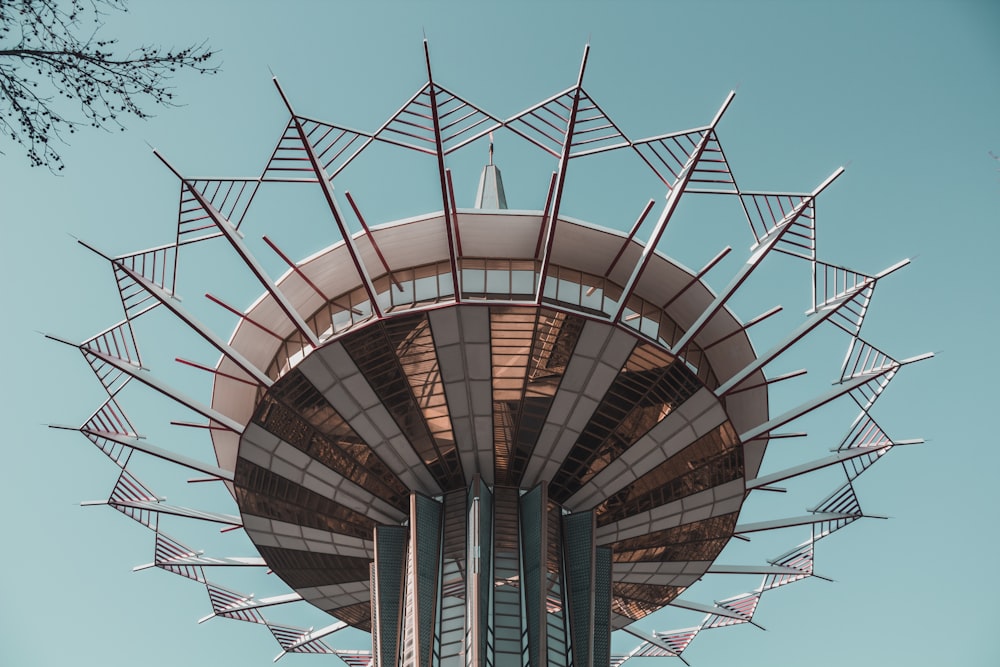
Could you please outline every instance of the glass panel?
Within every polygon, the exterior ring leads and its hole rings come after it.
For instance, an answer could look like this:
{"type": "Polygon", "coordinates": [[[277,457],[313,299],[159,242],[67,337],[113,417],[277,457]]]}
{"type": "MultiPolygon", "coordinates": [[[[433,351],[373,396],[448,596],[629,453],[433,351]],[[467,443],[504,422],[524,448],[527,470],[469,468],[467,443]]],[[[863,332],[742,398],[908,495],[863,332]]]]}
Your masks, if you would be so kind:
{"type": "Polygon", "coordinates": [[[350,326],[352,322],[351,314],[349,310],[336,310],[333,314],[332,320],[334,331],[338,332],[350,326]]]}
{"type": "Polygon", "coordinates": [[[447,264],[445,264],[442,272],[438,276],[438,290],[442,298],[449,298],[454,296],[454,283],[452,279],[452,272],[447,269],[447,264]]]}
{"type": "Polygon", "coordinates": [[[385,320],[342,340],[344,347],[441,487],[446,490],[465,487],[464,478],[452,430],[429,324],[425,312],[385,320]]]}
{"type": "Polygon", "coordinates": [[[257,546],[258,550],[272,571],[291,587],[296,589],[348,583],[369,581],[369,565],[372,561],[368,559],[355,557],[263,546],[257,546]]]}
{"type": "Polygon", "coordinates": [[[402,511],[407,511],[409,490],[356,433],[300,371],[294,370],[274,384],[258,405],[252,421],[317,460],[344,477],[353,481],[373,495],[382,498],[402,511]]]}
{"type": "Polygon", "coordinates": [[[527,307],[491,307],[491,334],[494,416],[494,457],[496,481],[500,484],[517,485],[543,426],[554,396],[583,326],[584,319],[550,310],[527,307]]]}
{"type": "Polygon", "coordinates": [[[558,284],[558,280],[551,271],[545,279],[544,298],[551,300],[556,298],[558,284]]]}
{"type": "Polygon", "coordinates": [[[633,620],[637,620],[663,607],[686,590],[682,587],[641,584],[633,584],[616,582],[612,586],[613,590],[612,611],[633,620]]]}
{"type": "Polygon", "coordinates": [[[738,512],[727,514],[619,541],[612,545],[615,562],[656,562],[711,561],[715,559],[732,536],[738,517],[738,512]]]}
{"type": "Polygon", "coordinates": [[[330,610],[330,614],[354,627],[366,632],[371,632],[371,605],[369,601],[330,610]]]}
{"type": "Polygon", "coordinates": [[[415,297],[417,302],[432,302],[437,300],[439,296],[437,276],[425,276],[415,279],[415,297]]]}
{"type": "Polygon", "coordinates": [[[675,361],[669,353],[649,343],[640,343],[633,351],[623,368],[610,387],[551,483],[550,494],[556,502],[563,502],[579,489],[591,478],[630,447],[633,443],[700,388],[700,383],[683,365],[675,361]]]}
{"type": "Polygon", "coordinates": [[[536,276],[534,262],[516,261],[512,262],[511,290],[512,294],[521,297],[535,294],[536,276]]]}
{"type": "Polygon", "coordinates": [[[412,271],[399,271],[394,274],[398,282],[398,286],[393,286],[389,291],[392,303],[394,307],[407,307],[413,304],[414,298],[414,288],[412,271]]]}
{"type": "Polygon", "coordinates": [[[485,260],[469,259],[462,258],[461,262],[462,280],[462,289],[463,293],[483,294],[486,290],[485,273],[485,260]]]}
{"type": "MultiPolygon", "coordinates": [[[[462,258],[460,262],[463,288],[466,298],[523,299],[534,297],[540,262],[533,260],[462,258]]],[[[379,304],[385,313],[453,298],[454,292],[449,262],[445,261],[395,271],[394,275],[403,289],[401,293],[384,274],[373,281],[379,304]]],[[[596,315],[616,313],[622,288],[599,277],[551,264],[543,296],[546,301],[558,301],[571,307],[596,315]]],[[[363,288],[358,287],[326,303],[307,320],[322,341],[353,326],[369,321],[372,317],[371,305],[363,288]]],[[[632,295],[624,323],[645,337],[670,347],[678,337],[680,330],[657,306],[632,295]]],[[[288,340],[294,340],[293,349],[282,349],[268,368],[268,374],[275,379],[294,366],[312,349],[295,333],[288,340]]],[[[694,364],[702,381],[712,389],[718,384],[709,366],[699,362],[694,364]]],[[[689,354],[694,357],[701,349],[692,344],[689,354]]]]}
{"type": "Polygon", "coordinates": [[[557,292],[556,298],[560,301],[575,305],[581,304],[581,273],[559,268],[557,270],[559,276],[557,292]]]}
{"type": "Polygon", "coordinates": [[[494,298],[505,298],[509,297],[510,291],[510,274],[509,269],[502,269],[492,268],[487,271],[486,278],[486,291],[494,298]]]}
{"type": "Polygon", "coordinates": [[[743,449],[731,424],[727,421],[689,445],[618,492],[610,496],[594,510],[597,515],[598,525],[604,526],[695,493],[744,477],[743,449]]]}
{"type": "Polygon", "coordinates": [[[600,311],[602,306],[604,296],[603,285],[604,281],[591,276],[584,275],[582,289],[582,293],[580,305],[593,310],[600,311]]]}
{"type": "Polygon", "coordinates": [[[308,527],[361,538],[367,540],[371,538],[375,523],[371,518],[307,489],[296,483],[244,459],[238,459],[234,478],[237,500],[241,513],[259,516],[308,527]]]}

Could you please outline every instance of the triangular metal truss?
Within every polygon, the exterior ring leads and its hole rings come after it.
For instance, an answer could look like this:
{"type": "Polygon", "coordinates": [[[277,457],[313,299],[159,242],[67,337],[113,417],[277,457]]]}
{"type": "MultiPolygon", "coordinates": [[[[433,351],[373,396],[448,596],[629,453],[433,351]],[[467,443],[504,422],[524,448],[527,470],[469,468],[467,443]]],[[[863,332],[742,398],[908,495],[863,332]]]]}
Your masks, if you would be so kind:
{"type": "Polygon", "coordinates": [[[266,563],[260,557],[208,557],[201,551],[190,548],[157,529],[154,548],[154,559],[153,563],[135,568],[136,570],[156,567],[205,584],[207,580],[204,573],[204,567],[266,567],[266,563]]]}
{"type": "Polygon", "coordinates": [[[631,142],[614,122],[584,90],[581,86],[577,85],[532,106],[504,121],[504,125],[510,130],[556,158],[561,158],[565,151],[569,159],[630,146],[631,142]]]}
{"type": "Polygon", "coordinates": [[[126,469],[123,469],[109,497],[107,504],[151,530],[157,530],[159,513],[146,505],[158,503],[162,500],[126,469]]]}
{"type": "MultiPolygon", "coordinates": [[[[261,178],[237,178],[235,179],[190,179],[181,181],[176,242],[177,247],[206,239],[220,237],[222,233],[200,203],[203,200],[208,202],[238,229],[241,225],[249,207],[259,187],[261,178]]],[[[156,283],[163,288],[163,283],[156,283]]]]}
{"type": "Polygon", "coordinates": [[[157,530],[159,515],[163,514],[216,523],[232,527],[242,527],[242,520],[237,516],[224,514],[165,504],[162,498],[155,494],[127,469],[123,468],[106,504],[153,530],[157,530]]]}
{"type": "Polygon", "coordinates": [[[673,190],[687,167],[691,173],[685,188],[687,192],[738,194],[739,190],[713,126],[656,136],[631,142],[635,151],[669,190],[673,190]]]}
{"type": "Polygon", "coordinates": [[[201,553],[190,548],[176,540],[157,530],[155,535],[154,558],[153,566],[157,567],[180,576],[206,584],[207,580],[203,569],[198,561],[201,553]]]}
{"type": "Polygon", "coordinates": [[[137,432],[125,413],[113,397],[109,397],[87,420],[79,430],[99,449],[121,468],[125,469],[133,449],[106,436],[137,437],[137,432]]]}
{"type": "Polygon", "coordinates": [[[873,284],[874,280],[873,276],[840,266],[819,261],[815,262],[814,278],[813,309],[818,310],[836,301],[847,294],[873,284]]]}
{"type": "Polygon", "coordinates": [[[207,591],[213,611],[213,615],[246,622],[267,624],[259,610],[252,605],[252,598],[210,582],[206,582],[207,591]]]}
{"type": "Polygon", "coordinates": [[[816,260],[816,227],[815,198],[807,194],[791,194],[742,192],[740,198],[753,234],[758,243],[765,238],[788,218],[794,216],[789,228],[775,247],[775,251],[809,260],[816,260]]]}
{"type": "Polygon", "coordinates": [[[302,116],[293,116],[289,121],[276,147],[267,163],[262,177],[262,181],[295,181],[316,182],[316,176],[298,128],[301,126],[308,141],[315,151],[317,157],[331,180],[350,164],[372,140],[371,134],[327,123],[302,116]]]}
{"type": "Polygon", "coordinates": [[[267,623],[267,626],[283,650],[275,659],[276,661],[288,653],[319,654],[336,654],[335,650],[322,641],[322,638],[348,626],[343,622],[338,622],[319,630],[307,629],[290,626],[267,623]]]}
{"type": "Polygon", "coordinates": [[[899,367],[899,362],[874,346],[855,336],[851,341],[849,349],[841,370],[841,382],[856,378],[872,375],[899,367]]]}
{"type": "Polygon", "coordinates": [[[841,371],[840,383],[844,383],[869,377],[873,379],[851,390],[850,395],[864,411],[868,411],[880,396],[894,376],[901,363],[857,336],[851,340],[841,371]]]}
{"type": "Polygon", "coordinates": [[[115,277],[125,314],[128,319],[134,319],[161,304],[146,290],[137,283],[132,274],[140,276],[168,293],[174,293],[177,269],[177,246],[172,244],[117,257],[112,260],[115,277]]]}
{"type": "Polygon", "coordinates": [[[862,448],[870,450],[867,454],[849,459],[843,464],[846,475],[851,482],[890,450],[895,444],[876,423],[866,411],[862,411],[852,426],[850,431],[839,448],[839,451],[848,451],[862,448]]]}
{"type": "Polygon", "coordinates": [[[767,575],[761,587],[761,591],[767,591],[799,581],[813,575],[814,569],[814,540],[810,540],[789,551],[770,562],[775,565],[793,568],[800,571],[797,573],[787,573],[767,575]]]}
{"type": "Polygon", "coordinates": [[[139,369],[142,365],[131,322],[127,319],[86,340],[78,346],[100,382],[111,397],[115,396],[130,380],[131,376],[120,367],[109,362],[108,358],[117,359],[123,364],[139,369]]]}
{"type": "Polygon", "coordinates": [[[726,627],[751,622],[761,597],[760,592],[754,592],[733,597],[717,603],[719,607],[733,613],[729,615],[709,615],[702,624],[702,629],[708,629],[726,627]]]}
{"type": "Polygon", "coordinates": [[[829,321],[836,326],[850,335],[855,337],[859,334],[875,288],[875,279],[851,288],[845,296],[849,298],[828,302],[819,308],[819,313],[832,308],[836,310],[831,316],[829,321]]]}
{"type": "Polygon", "coordinates": [[[375,664],[371,651],[338,649],[333,652],[349,667],[371,667],[375,664]]]}
{"type": "Polygon", "coordinates": [[[814,540],[819,540],[826,537],[865,516],[862,511],[852,483],[848,481],[832,493],[813,511],[818,515],[827,512],[829,508],[842,508],[841,517],[827,520],[814,523],[812,528],[814,540]]]}
{"type": "Polygon", "coordinates": [[[447,155],[501,127],[501,121],[442,86],[430,81],[416,93],[374,133],[373,139],[430,155],[447,155]]]}
{"type": "Polygon", "coordinates": [[[683,629],[665,633],[654,632],[655,637],[669,646],[676,655],[680,655],[690,644],[699,631],[701,627],[692,627],[694,628],[683,629]]]}
{"type": "Polygon", "coordinates": [[[260,609],[302,601],[301,596],[297,593],[292,593],[266,598],[258,598],[226,588],[210,581],[205,584],[214,613],[199,619],[199,623],[218,617],[261,624],[268,624],[260,609]]]}

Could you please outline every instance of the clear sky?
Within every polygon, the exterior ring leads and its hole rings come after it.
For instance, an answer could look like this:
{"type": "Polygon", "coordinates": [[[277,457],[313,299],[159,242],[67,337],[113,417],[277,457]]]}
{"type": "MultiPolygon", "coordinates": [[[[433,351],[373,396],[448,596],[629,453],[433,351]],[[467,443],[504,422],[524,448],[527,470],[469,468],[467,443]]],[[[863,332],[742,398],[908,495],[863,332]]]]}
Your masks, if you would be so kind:
{"type": "MultiPolygon", "coordinates": [[[[748,626],[705,632],[684,655],[693,665],[1000,665],[995,481],[1000,460],[992,424],[998,396],[996,263],[1000,173],[987,151],[1000,152],[1000,4],[990,2],[322,3],[137,3],[126,17],[109,17],[108,31],[126,44],[208,42],[221,53],[223,71],[214,77],[183,76],[175,81],[181,105],[120,133],[83,132],[63,152],[67,167],[62,177],[29,167],[14,145],[0,159],[0,275],[3,348],[8,356],[2,415],[6,433],[0,497],[7,508],[0,571],[0,663],[7,665],[267,665],[279,649],[265,629],[231,621],[194,622],[209,611],[203,588],[162,571],[129,572],[152,559],[152,534],[107,508],[79,508],[76,502],[107,497],[115,468],[79,435],[45,429],[43,423],[80,424],[102,400],[100,387],[77,352],[41,338],[39,329],[81,341],[122,317],[109,267],[72,241],[72,234],[115,254],[169,242],[176,219],[177,180],[150,154],[148,141],[187,175],[256,176],[288,118],[269,80],[275,72],[299,113],[372,131],[426,81],[420,40],[429,38],[436,80],[503,118],[574,83],[584,43],[593,45],[584,86],[633,139],[705,124],[731,89],[739,90],[718,132],[743,188],[808,191],[843,163],[849,169],[819,200],[820,258],[873,273],[909,256],[914,264],[878,286],[863,336],[899,359],[934,350],[938,358],[902,369],[872,413],[894,439],[927,437],[926,445],[896,449],[858,481],[863,509],[892,519],[859,521],[819,544],[816,570],[836,583],[813,579],[766,595],[755,619],[767,632],[748,626]]],[[[373,224],[440,208],[434,163],[390,153],[345,175],[373,224]]],[[[626,229],[648,199],[664,193],[600,160],[571,173],[564,214],[626,229]]],[[[751,241],[744,223],[692,205],[660,249],[696,268],[727,243],[740,263],[751,241]]],[[[263,201],[269,219],[248,220],[248,239],[268,232],[298,258],[333,240],[333,230],[313,221],[314,200],[263,201]]],[[[540,208],[552,162],[507,133],[497,138],[497,152],[511,208],[540,208]]],[[[182,267],[181,293],[225,334],[234,323],[203,304],[198,279],[220,282],[242,307],[255,296],[247,279],[217,246],[182,267]]],[[[208,456],[202,434],[168,426],[169,420],[192,418],[179,407],[136,389],[124,399],[141,432],[186,454],[208,456]]],[[[798,268],[761,278],[756,291],[734,304],[743,320],[783,302],[782,325],[761,330],[777,335],[802,318],[809,277],[798,268]]],[[[146,329],[140,342],[156,373],[207,399],[206,379],[172,364],[174,354],[214,359],[185,336],[146,329]]],[[[796,427],[810,436],[773,447],[778,460],[808,449],[817,456],[840,443],[852,410],[835,408],[796,427]]],[[[241,537],[173,522],[170,533],[219,555],[253,555],[241,537]]],[[[828,386],[843,354],[842,340],[832,338],[827,357],[809,364],[809,380],[775,395],[788,403],[828,386]]],[[[232,512],[219,490],[197,489],[150,468],[168,499],[232,512]]],[[[798,514],[832,490],[835,478],[824,477],[761,508],[773,517],[798,514]]],[[[461,206],[470,206],[485,148],[470,147],[452,162],[461,206]]],[[[738,578],[692,588],[685,597],[707,603],[756,586],[738,578]]],[[[258,596],[282,590],[279,582],[259,573],[214,577],[258,596]]],[[[755,540],[747,553],[770,558],[805,538],[799,533],[755,540]]],[[[696,625],[701,616],[673,614],[646,625],[659,630],[696,625]]],[[[306,611],[288,621],[318,627],[327,621],[306,611]]],[[[737,264],[727,264],[709,282],[718,289],[737,264]]],[[[290,656],[284,662],[305,665],[323,658],[290,656]]]]}

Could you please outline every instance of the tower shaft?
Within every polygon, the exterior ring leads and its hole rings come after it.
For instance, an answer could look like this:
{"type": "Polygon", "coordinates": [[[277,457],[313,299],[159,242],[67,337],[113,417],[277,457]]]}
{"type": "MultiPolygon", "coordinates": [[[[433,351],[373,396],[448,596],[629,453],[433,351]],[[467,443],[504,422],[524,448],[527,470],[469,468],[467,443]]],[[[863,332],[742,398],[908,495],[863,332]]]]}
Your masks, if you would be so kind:
{"type": "Polygon", "coordinates": [[[510,487],[490,487],[476,477],[468,489],[455,490],[437,498],[412,494],[408,526],[378,526],[375,535],[375,559],[372,569],[372,633],[374,664],[380,667],[570,666],[603,667],[610,663],[611,550],[595,546],[594,515],[590,511],[569,514],[550,500],[544,483],[526,492],[510,487]]]}

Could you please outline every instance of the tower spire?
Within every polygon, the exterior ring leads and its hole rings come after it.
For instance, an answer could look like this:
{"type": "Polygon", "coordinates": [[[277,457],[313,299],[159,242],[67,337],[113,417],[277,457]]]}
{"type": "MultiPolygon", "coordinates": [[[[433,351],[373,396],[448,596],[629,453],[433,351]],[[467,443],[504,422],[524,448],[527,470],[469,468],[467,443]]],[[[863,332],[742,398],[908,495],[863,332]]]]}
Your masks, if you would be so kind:
{"type": "Polygon", "coordinates": [[[475,209],[507,209],[507,205],[500,171],[495,165],[493,160],[494,146],[492,131],[490,136],[488,164],[483,168],[477,192],[475,204],[475,209]]]}

